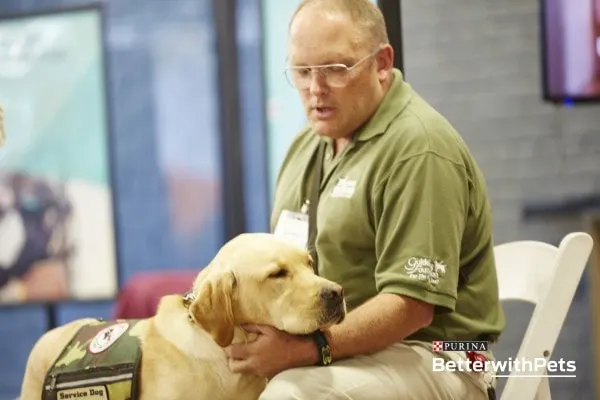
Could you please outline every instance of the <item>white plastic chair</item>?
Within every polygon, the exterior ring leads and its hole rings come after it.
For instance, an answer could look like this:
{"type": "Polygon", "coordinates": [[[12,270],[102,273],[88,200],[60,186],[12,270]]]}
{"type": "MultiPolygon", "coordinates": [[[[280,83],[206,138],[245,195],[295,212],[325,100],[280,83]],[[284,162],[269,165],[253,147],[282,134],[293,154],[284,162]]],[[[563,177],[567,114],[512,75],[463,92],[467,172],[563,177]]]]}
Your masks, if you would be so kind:
{"type": "MultiPolygon", "coordinates": [[[[558,247],[538,241],[517,241],[494,246],[501,301],[515,300],[533,303],[535,307],[517,355],[518,360],[531,360],[542,357],[550,359],[560,332],[593,247],[593,240],[589,234],[581,232],[574,232],[565,236],[558,247]]],[[[519,378],[514,376],[520,373],[513,371],[507,381],[502,393],[502,400],[551,400],[548,377],[519,378]]]]}

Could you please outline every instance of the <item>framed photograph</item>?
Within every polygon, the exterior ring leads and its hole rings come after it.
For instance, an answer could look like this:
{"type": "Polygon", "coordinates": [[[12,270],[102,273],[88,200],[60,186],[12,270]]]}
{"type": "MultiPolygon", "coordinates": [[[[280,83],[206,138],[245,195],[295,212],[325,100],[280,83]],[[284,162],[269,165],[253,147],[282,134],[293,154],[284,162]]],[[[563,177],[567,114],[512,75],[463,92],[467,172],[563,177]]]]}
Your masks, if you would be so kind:
{"type": "Polygon", "coordinates": [[[118,273],[110,156],[102,14],[102,7],[94,5],[35,14],[0,16],[0,103],[3,107],[6,142],[0,149],[0,304],[76,300],[100,300],[114,297],[118,289],[118,273]]]}

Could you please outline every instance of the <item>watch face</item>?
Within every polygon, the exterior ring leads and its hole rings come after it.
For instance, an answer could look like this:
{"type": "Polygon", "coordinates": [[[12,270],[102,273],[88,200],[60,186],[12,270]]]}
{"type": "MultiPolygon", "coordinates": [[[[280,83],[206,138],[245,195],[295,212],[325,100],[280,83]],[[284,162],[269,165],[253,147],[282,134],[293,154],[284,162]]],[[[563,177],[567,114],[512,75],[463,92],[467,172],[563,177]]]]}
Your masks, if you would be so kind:
{"type": "Polygon", "coordinates": [[[330,349],[329,345],[326,345],[321,348],[321,355],[322,363],[323,365],[327,365],[331,364],[332,360],[330,349]]]}

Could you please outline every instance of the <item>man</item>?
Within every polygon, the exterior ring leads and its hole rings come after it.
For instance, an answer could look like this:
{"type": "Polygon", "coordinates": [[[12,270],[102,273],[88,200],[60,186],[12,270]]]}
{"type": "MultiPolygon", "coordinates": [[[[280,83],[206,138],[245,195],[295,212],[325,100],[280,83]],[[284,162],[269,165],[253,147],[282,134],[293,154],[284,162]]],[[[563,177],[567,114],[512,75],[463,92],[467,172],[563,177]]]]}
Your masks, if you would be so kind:
{"type": "MultiPolygon", "coordinates": [[[[246,329],[260,333],[256,342],[227,348],[232,371],[253,371],[272,378],[261,399],[455,399],[488,399],[489,373],[432,371],[435,354],[430,343],[439,340],[494,340],[503,330],[504,319],[499,302],[493,251],[491,213],[483,178],[465,143],[451,125],[404,82],[401,72],[393,68],[394,52],[388,41],[384,21],[379,9],[368,0],[304,0],[290,23],[288,79],[300,93],[310,125],[295,138],[279,172],[271,227],[276,231],[289,231],[289,218],[307,222],[301,216],[316,202],[308,201],[322,165],[316,221],[316,252],[319,274],[343,285],[349,312],[343,322],[314,337],[296,337],[266,326],[250,326],[246,329]],[[323,162],[316,156],[320,143],[325,143],[323,162]],[[333,362],[328,365],[328,348],[333,362]]],[[[466,360],[466,352],[438,353],[450,359],[466,360]]],[[[296,234],[303,240],[302,228],[296,234]]]]}

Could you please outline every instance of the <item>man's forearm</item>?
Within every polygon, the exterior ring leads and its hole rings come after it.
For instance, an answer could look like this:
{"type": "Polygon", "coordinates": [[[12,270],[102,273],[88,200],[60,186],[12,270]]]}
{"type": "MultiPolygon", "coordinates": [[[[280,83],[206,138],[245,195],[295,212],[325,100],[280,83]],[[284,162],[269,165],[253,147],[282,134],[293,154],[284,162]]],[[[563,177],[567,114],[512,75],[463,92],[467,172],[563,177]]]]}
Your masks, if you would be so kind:
{"type": "Polygon", "coordinates": [[[394,343],[399,342],[422,327],[429,325],[433,314],[433,306],[424,303],[410,298],[393,294],[382,293],[350,312],[342,323],[331,327],[326,333],[334,360],[375,352],[383,349],[394,343]]]}

